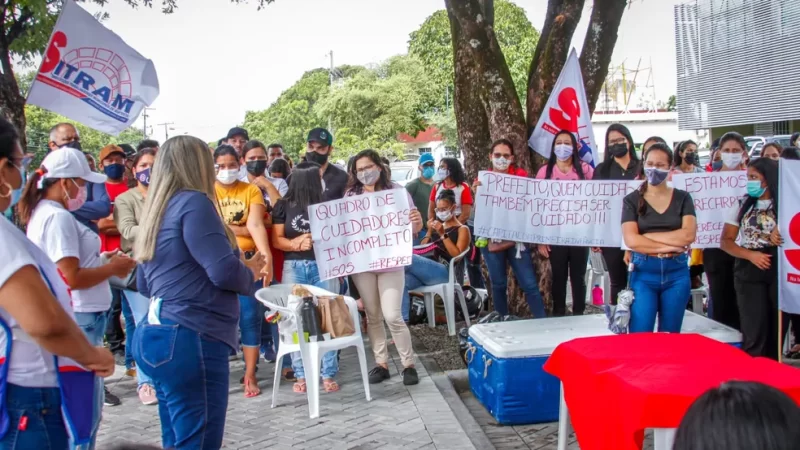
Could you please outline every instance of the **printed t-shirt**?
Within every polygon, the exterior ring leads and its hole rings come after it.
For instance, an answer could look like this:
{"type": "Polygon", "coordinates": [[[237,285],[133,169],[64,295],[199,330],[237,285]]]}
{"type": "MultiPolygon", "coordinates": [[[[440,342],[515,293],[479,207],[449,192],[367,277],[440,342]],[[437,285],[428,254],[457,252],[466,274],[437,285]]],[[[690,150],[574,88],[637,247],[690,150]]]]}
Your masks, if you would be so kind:
{"type": "MultiPolygon", "coordinates": [[[[0,266],[0,288],[22,267],[31,266],[39,270],[46,285],[50,284],[53,294],[69,316],[73,317],[69,290],[60,275],[56,266],[47,255],[10,222],[6,220],[0,220],[0,233],[3,237],[3,245],[0,245],[0,258],[3,262],[0,266]]],[[[12,350],[7,382],[26,387],[58,387],[56,370],[53,355],[34,343],[26,340],[13,340],[12,350]]],[[[12,330],[12,333],[21,330],[19,323],[0,307],[0,315],[12,330]]],[[[0,346],[6,346],[4,339],[0,339],[0,346]]]]}
{"type": "MultiPolygon", "coordinates": [[[[27,237],[47,254],[51,261],[57,264],[62,259],[71,257],[79,259],[79,268],[95,268],[104,265],[100,255],[101,244],[100,237],[87,227],[76,220],[62,205],[52,201],[42,199],[32,213],[27,229],[27,237]]],[[[110,307],[112,298],[110,285],[106,280],[92,287],[72,291],[73,311],[78,312],[94,312],[107,311],[110,307]]]]}
{"type": "Polygon", "coordinates": [[[743,216],[740,223],[739,216],[740,205],[731,208],[727,211],[725,223],[739,227],[739,245],[744,248],[756,250],[775,246],[770,239],[770,235],[777,225],[777,220],[774,209],[770,208],[772,204],[772,200],[758,200],[754,206],[743,216]]]}
{"type": "MultiPolygon", "coordinates": [[[[307,208],[301,208],[282,199],[278,201],[273,209],[273,225],[284,225],[284,236],[288,239],[293,239],[301,235],[310,233],[310,223],[307,208]]],[[[313,249],[305,251],[288,251],[284,252],[284,260],[315,260],[315,255],[313,249]]]]}
{"type": "MultiPolygon", "coordinates": [[[[252,205],[258,205],[265,206],[264,200],[261,191],[254,185],[239,181],[227,186],[215,182],[215,190],[222,214],[223,222],[229,225],[246,226],[249,213],[252,205]]],[[[256,249],[255,241],[251,237],[241,236],[236,236],[237,242],[240,249],[245,252],[252,251],[256,249]]]]}
{"type": "MultiPolygon", "coordinates": [[[[100,233],[101,243],[101,251],[105,252],[117,250],[121,249],[121,237],[119,234],[115,235],[108,235],[104,233],[100,233]]],[[[115,198],[128,191],[128,188],[126,182],[116,183],[105,182],[105,188],[112,206],[112,214],[113,212],[115,198]]]]}
{"type": "MultiPolygon", "coordinates": [[[[577,172],[573,166],[568,173],[564,173],[554,164],[550,180],[567,180],[576,181],[580,180],[577,172]]],[[[585,180],[591,180],[595,170],[588,164],[584,162],[581,162],[581,166],[585,180]]],[[[547,165],[543,165],[538,171],[536,177],[538,179],[546,179],[547,165]]]]}

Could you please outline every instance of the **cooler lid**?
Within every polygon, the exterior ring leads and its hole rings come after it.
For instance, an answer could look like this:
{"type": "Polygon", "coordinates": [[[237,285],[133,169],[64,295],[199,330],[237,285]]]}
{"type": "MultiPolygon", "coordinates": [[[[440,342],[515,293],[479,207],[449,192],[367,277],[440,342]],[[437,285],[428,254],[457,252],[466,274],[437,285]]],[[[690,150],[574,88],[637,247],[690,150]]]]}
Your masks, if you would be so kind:
{"type": "MultiPolygon", "coordinates": [[[[574,316],[540,319],[534,319],[473,325],[469,329],[469,336],[488,353],[499,358],[519,358],[541,356],[549,356],[558,345],[576,338],[613,335],[608,329],[606,316],[599,314],[594,315],[574,316]]],[[[698,333],[721,342],[730,343],[741,343],[741,334],[733,329],[687,310],[682,327],[682,333],[698,333]]]]}

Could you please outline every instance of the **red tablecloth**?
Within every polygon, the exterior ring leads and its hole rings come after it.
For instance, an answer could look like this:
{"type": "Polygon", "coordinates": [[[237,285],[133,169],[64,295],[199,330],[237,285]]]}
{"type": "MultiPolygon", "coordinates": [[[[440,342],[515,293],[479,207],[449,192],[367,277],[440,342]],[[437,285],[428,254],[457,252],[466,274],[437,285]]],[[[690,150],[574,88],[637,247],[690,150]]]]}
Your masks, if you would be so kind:
{"type": "Polygon", "coordinates": [[[800,370],[764,358],[753,358],[737,348],[696,334],[640,333],[636,334],[577,339],[559,345],[545,364],[544,370],[561,380],[573,427],[582,450],[633,450],[641,448],[644,430],[648,428],[676,428],[691,403],[705,391],[729,380],[758,381],[778,388],[800,403],[800,370]]]}

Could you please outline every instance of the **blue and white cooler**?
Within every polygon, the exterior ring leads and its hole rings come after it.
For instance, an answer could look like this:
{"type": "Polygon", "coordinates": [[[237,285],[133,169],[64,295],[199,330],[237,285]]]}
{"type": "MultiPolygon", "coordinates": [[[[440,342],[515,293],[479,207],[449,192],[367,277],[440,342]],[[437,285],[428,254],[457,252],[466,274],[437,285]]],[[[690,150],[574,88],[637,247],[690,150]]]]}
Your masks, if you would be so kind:
{"type": "MultiPolygon", "coordinates": [[[[500,424],[509,425],[554,422],[558,420],[560,383],[558,379],[545,372],[542,367],[557,346],[562,343],[578,338],[604,336],[613,334],[607,329],[607,321],[604,315],[588,315],[492,323],[475,325],[469,328],[469,346],[467,357],[470,386],[474,395],[500,424]]],[[[741,342],[741,334],[736,330],[687,310],[681,333],[697,333],[718,341],[738,346],[741,342]]]]}

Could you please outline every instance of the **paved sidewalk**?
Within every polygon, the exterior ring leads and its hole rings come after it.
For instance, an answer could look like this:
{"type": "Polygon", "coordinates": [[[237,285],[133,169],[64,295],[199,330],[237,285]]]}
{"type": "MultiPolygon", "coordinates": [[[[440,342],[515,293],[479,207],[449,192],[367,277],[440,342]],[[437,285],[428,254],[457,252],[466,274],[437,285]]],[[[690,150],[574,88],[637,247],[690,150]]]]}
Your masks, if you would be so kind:
{"type": "MultiPolygon", "coordinates": [[[[398,369],[403,369],[395,352],[390,367],[392,378],[378,385],[371,385],[372,402],[366,402],[355,348],[342,351],[338,381],[342,390],[332,394],[320,393],[320,419],[309,420],[306,396],[292,392],[291,383],[281,383],[278,408],[270,409],[274,365],[260,360],[258,375],[263,395],[245,400],[239,381],[245,367],[241,361],[231,362],[231,387],[223,448],[238,449],[295,448],[367,450],[372,449],[407,449],[468,450],[475,449],[463,428],[421,363],[416,364],[421,379],[419,385],[407,387],[403,385],[398,369]]],[[[107,380],[107,387],[122,399],[123,405],[115,407],[105,407],[97,448],[102,450],[110,444],[126,441],[160,446],[160,425],[156,406],[144,406],[139,402],[135,392],[136,383],[119,366],[116,375],[107,380]]],[[[371,350],[367,347],[368,369],[374,366],[371,350]]]]}

